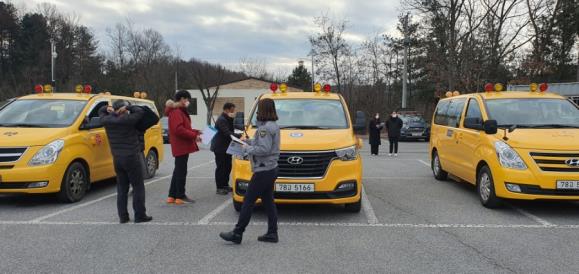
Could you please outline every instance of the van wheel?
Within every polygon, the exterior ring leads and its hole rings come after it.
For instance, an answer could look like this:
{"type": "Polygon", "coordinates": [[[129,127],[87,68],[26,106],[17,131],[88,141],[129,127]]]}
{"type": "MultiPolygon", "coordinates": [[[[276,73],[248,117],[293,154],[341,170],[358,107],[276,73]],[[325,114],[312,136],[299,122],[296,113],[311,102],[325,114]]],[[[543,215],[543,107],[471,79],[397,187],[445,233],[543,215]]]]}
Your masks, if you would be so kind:
{"type": "Polygon", "coordinates": [[[345,211],[347,212],[354,213],[358,213],[361,211],[362,203],[362,196],[360,196],[360,198],[357,202],[348,204],[345,204],[345,211]]]}
{"type": "Polygon", "coordinates": [[[483,206],[489,208],[498,208],[501,204],[501,199],[496,196],[492,174],[488,166],[483,166],[479,172],[477,179],[477,191],[479,195],[480,200],[483,206]]]}
{"type": "Polygon", "coordinates": [[[73,203],[81,200],[85,196],[89,186],[90,182],[86,168],[79,162],[75,162],[70,165],[65,173],[63,180],[62,180],[60,192],[58,194],[58,198],[61,202],[68,203],[73,203]]]}
{"type": "Polygon", "coordinates": [[[437,151],[435,151],[432,157],[431,166],[435,179],[440,181],[447,180],[448,176],[448,173],[442,169],[442,166],[437,151]]]}
{"type": "Polygon", "coordinates": [[[150,150],[146,158],[146,165],[147,175],[145,179],[149,179],[155,177],[158,166],[159,160],[158,162],[158,157],[157,153],[153,150],[150,150]]]}
{"type": "Polygon", "coordinates": [[[233,201],[233,205],[236,212],[240,212],[242,207],[242,205],[243,203],[235,201],[233,201]]]}

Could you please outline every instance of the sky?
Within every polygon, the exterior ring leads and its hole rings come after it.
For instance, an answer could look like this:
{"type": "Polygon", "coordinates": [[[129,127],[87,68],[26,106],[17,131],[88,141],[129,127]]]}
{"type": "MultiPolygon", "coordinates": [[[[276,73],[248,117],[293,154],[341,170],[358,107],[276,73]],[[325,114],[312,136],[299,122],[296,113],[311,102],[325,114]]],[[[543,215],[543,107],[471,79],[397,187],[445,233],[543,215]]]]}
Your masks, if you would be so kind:
{"type": "Polygon", "coordinates": [[[310,49],[308,37],[316,31],[313,21],[314,17],[325,14],[334,19],[346,19],[349,25],[345,37],[352,45],[358,45],[367,38],[377,33],[385,33],[394,34],[397,17],[400,12],[400,0],[285,0],[245,0],[241,1],[223,0],[11,0],[20,9],[34,11],[37,5],[44,2],[54,4],[61,13],[78,15],[80,23],[92,29],[99,41],[100,49],[107,52],[109,41],[106,30],[119,22],[125,22],[128,18],[139,29],[151,28],[160,32],[173,50],[178,49],[180,56],[184,59],[194,58],[220,64],[235,69],[241,58],[257,59],[266,62],[269,72],[290,71],[301,58],[310,63],[307,56],[310,49]]]}

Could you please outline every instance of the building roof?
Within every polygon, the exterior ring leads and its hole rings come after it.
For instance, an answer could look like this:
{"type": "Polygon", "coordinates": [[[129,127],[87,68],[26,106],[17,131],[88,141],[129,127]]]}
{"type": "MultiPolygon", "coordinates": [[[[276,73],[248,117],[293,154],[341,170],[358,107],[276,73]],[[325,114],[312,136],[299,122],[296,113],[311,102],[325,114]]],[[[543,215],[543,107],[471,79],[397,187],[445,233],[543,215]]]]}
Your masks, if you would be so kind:
{"type": "MultiPolygon", "coordinates": [[[[253,77],[248,77],[243,79],[227,82],[220,85],[220,89],[222,90],[226,89],[233,90],[237,89],[242,90],[254,90],[258,89],[269,90],[272,82],[266,80],[253,77]]],[[[302,90],[296,87],[288,86],[288,92],[301,92],[302,90]]],[[[210,88],[216,88],[214,86],[210,88]]]]}

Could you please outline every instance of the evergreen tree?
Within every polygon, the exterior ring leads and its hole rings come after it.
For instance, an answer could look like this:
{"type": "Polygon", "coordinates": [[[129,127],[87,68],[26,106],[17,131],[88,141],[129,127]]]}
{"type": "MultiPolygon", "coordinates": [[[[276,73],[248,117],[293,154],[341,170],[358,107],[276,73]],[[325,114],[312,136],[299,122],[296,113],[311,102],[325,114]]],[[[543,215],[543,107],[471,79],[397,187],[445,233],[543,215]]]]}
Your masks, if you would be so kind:
{"type": "Polygon", "coordinates": [[[288,79],[288,85],[299,88],[305,91],[311,91],[311,85],[312,79],[311,75],[305,67],[302,61],[296,68],[295,67],[288,79]]]}

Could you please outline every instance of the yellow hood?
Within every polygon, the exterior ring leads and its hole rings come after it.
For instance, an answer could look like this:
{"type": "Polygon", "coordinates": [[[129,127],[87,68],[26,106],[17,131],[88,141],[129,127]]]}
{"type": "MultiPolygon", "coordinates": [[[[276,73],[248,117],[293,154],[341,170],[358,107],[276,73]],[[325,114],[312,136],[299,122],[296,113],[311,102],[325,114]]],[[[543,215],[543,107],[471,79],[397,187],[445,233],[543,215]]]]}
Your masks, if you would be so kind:
{"type": "Polygon", "coordinates": [[[0,147],[19,147],[40,146],[45,145],[61,137],[65,134],[66,129],[54,128],[10,128],[0,127],[0,147]]]}
{"type": "MultiPolygon", "coordinates": [[[[280,131],[281,137],[281,151],[308,151],[306,150],[321,151],[339,149],[355,145],[357,141],[356,137],[352,133],[350,129],[330,130],[289,130],[291,129],[283,130],[280,131]]],[[[247,132],[251,137],[256,129],[253,129],[247,132]]]]}
{"type": "MultiPolygon", "coordinates": [[[[511,146],[515,148],[546,150],[560,150],[579,151],[579,129],[517,129],[511,133],[507,133],[508,140],[507,143],[511,146]]],[[[504,131],[500,129],[495,137],[502,138],[504,135],[504,131]]]]}

